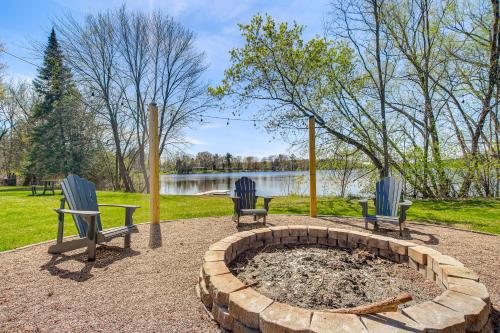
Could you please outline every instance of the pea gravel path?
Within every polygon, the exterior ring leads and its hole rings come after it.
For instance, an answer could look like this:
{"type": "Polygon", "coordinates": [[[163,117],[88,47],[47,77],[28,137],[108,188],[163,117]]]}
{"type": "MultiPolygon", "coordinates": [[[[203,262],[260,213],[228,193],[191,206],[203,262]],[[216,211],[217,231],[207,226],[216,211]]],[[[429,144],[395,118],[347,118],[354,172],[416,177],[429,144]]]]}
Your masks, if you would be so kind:
{"type": "MultiPolygon", "coordinates": [[[[195,294],[194,288],[204,253],[212,243],[238,231],[228,216],[162,222],[163,247],[152,251],[148,247],[149,225],[139,225],[140,233],[133,236],[131,250],[123,250],[121,240],[115,240],[108,246],[98,248],[97,259],[94,263],[86,263],[86,254],[80,250],[70,252],[63,256],[52,256],[47,253],[47,243],[9,252],[0,253],[0,332],[219,332],[218,327],[208,318],[195,294]]],[[[490,293],[494,305],[493,314],[498,328],[500,320],[500,237],[430,225],[411,224],[412,241],[426,245],[453,256],[477,272],[490,293]]],[[[361,230],[362,221],[345,218],[312,218],[301,216],[271,215],[268,220],[268,225],[302,224],[332,226],[361,230]]],[[[246,230],[262,226],[245,219],[239,230],[246,230]]]]}

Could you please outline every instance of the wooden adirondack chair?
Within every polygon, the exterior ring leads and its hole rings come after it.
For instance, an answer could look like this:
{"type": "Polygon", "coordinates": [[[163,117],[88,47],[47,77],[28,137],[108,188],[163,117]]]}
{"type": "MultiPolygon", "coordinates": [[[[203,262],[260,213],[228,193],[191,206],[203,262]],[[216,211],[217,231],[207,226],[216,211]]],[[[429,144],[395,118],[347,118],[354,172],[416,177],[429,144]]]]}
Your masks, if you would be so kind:
{"type": "Polygon", "coordinates": [[[50,246],[48,252],[52,254],[58,254],[84,247],[88,247],[88,260],[91,261],[95,260],[96,250],[96,245],[107,242],[116,237],[124,237],[124,248],[130,247],[131,233],[138,232],[137,227],[133,223],[132,215],[139,206],[111,204],[98,204],[96,194],[95,184],[75,175],[70,175],[60,183],[64,196],[61,200],[61,207],[55,210],[58,214],[58,232],[56,244],[50,246]],[[100,206],[118,207],[125,208],[125,225],[103,231],[99,210],[100,206]],[[63,242],[64,220],[65,213],[72,215],[74,221],[80,238],[63,242]],[[64,209],[66,201],[70,209],[64,209]]]}
{"type": "Polygon", "coordinates": [[[264,201],[264,209],[256,209],[256,204],[258,197],[256,194],[255,183],[254,181],[247,177],[243,177],[235,182],[235,196],[230,197],[232,198],[234,204],[234,208],[233,221],[237,223],[237,226],[239,226],[240,216],[251,215],[254,217],[254,221],[256,221],[261,217],[263,217],[263,223],[265,224],[269,208],[269,204],[273,197],[263,197],[264,201]]]}
{"type": "Polygon", "coordinates": [[[386,177],[376,183],[376,195],[375,199],[376,215],[368,215],[368,199],[359,200],[359,202],[362,207],[362,212],[365,222],[365,228],[368,229],[368,223],[373,223],[376,230],[378,227],[378,222],[387,222],[399,226],[400,234],[402,236],[403,230],[407,230],[406,223],[406,213],[412,204],[412,201],[407,201],[400,202],[402,190],[401,182],[392,177],[386,177]],[[398,217],[398,207],[401,209],[398,217]]]}

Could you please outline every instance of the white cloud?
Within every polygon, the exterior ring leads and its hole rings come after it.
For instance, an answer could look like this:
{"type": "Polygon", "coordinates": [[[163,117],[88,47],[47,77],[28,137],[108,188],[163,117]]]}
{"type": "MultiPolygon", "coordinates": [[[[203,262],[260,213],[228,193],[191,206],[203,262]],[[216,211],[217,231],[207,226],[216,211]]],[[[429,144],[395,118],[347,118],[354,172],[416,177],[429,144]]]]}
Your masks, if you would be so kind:
{"type": "Polygon", "coordinates": [[[184,142],[188,144],[195,145],[207,145],[207,143],[201,140],[197,139],[193,137],[189,137],[189,136],[184,138],[184,142]]]}

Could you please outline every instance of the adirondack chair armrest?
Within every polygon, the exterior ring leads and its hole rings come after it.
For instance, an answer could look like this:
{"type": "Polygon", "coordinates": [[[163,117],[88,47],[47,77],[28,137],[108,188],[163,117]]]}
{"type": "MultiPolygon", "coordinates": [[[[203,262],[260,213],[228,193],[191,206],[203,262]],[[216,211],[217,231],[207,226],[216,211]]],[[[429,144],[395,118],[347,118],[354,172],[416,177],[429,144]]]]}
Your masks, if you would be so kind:
{"type": "Polygon", "coordinates": [[[400,203],[399,202],[399,206],[402,208],[406,208],[407,209],[413,204],[412,201],[406,200],[400,203]]]}
{"type": "Polygon", "coordinates": [[[60,214],[67,214],[76,215],[84,217],[96,216],[100,215],[100,212],[96,211],[82,211],[78,210],[62,209],[55,209],[53,210],[60,214]]]}
{"type": "Polygon", "coordinates": [[[109,207],[127,208],[135,208],[133,209],[141,208],[141,206],[134,205],[116,204],[98,204],[98,206],[109,207]]]}
{"type": "Polygon", "coordinates": [[[136,209],[140,208],[140,206],[134,205],[114,204],[98,204],[99,207],[112,207],[125,208],[126,210],[125,225],[128,226],[132,226],[133,224],[133,215],[136,209]]]}
{"type": "Polygon", "coordinates": [[[368,214],[368,199],[361,199],[357,202],[361,205],[362,209],[362,214],[365,218],[368,214]]]}
{"type": "Polygon", "coordinates": [[[400,215],[399,220],[401,223],[405,221],[406,221],[406,214],[407,210],[411,207],[412,203],[412,202],[408,200],[404,200],[406,201],[399,203],[400,209],[400,215]]]}
{"type": "Polygon", "coordinates": [[[272,197],[263,197],[264,203],[264,209],[267,211],[269,211],[269,205],[270,201],[274,198],[272,197]]]}

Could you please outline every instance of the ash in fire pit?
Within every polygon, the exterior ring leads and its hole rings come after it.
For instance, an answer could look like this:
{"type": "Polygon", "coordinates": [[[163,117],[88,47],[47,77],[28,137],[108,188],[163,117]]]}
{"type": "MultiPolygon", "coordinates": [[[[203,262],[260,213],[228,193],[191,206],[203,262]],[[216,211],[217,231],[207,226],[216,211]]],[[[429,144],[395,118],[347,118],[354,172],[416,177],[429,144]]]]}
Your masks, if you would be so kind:
{"type": "Polygon", "coordinates": [[[350,308],[380,301],[408,291],[413,297],[413,301],[399,306],[404,307],[430,300],[443,293],[435,283],[427,280],[416,271],[410,267],[377,257],[367,251],[323,247],[303,246],[286,246],[253,250],[245,252],[233,262],[230,268],[234,275],[247,284],[255,284],[253,288],[272,299],[280,302],[299,307],[311,309],[340,308],[350,308]]]}

